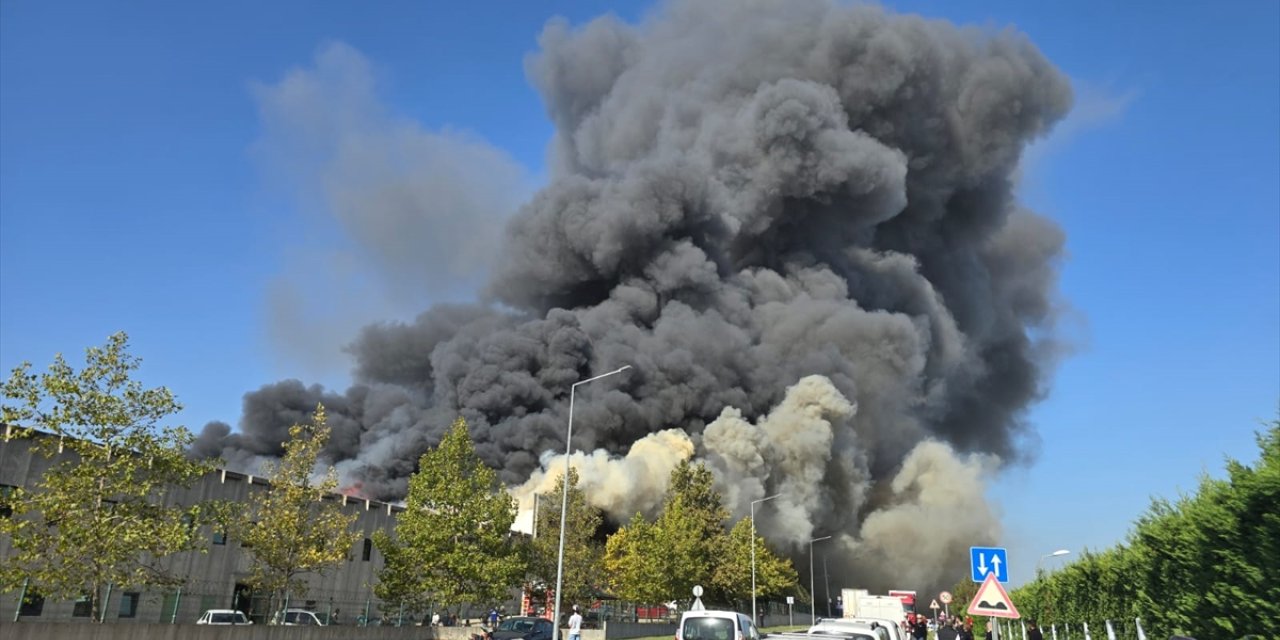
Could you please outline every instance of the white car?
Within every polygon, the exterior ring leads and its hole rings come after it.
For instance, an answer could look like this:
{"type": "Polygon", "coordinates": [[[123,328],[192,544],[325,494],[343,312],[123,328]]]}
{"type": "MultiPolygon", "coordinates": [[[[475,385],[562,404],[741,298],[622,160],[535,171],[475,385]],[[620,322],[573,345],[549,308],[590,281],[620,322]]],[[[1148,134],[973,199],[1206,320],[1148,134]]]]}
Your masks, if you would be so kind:
{"type": "Polygon", "coordinates": [[[870,633],[885,640],[906,640],[897,624],[890,620],[877,618],[831,618],[829,619],[822,619],[807,631],[811,634],[838,634],[853,631],[861,633],[870,633]]]}
{"type": "Polygon", "coordinates": [[[675,640],[760,640],[760,634],[748,615],[731,611],[715,610],[690,610],[682,613],[680,622],[675,635],[675,640]]]}
{"type": "Polygon", "coordinates": [[[272,625],[299,626],[328,626],[328,622],[324,614],[318,614],[312,611],[301,609],[293,609],[292,608],[283,612],[277,611],[272,620],[272,625]]]}
{"type": "Polygon", "coordinates": [[[217,609],[206,610],[196,622],[199,625],[251,625],[252,623],[248,618],[245,613],[235,610],[217,609]]]}

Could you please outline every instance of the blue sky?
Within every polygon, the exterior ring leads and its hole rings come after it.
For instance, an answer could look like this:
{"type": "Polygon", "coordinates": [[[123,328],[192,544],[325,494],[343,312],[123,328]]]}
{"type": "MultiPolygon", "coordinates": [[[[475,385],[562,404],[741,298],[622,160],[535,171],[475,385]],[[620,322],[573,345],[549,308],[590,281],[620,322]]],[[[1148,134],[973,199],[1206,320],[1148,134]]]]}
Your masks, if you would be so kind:
{"type": "MultiPolygon", "coordinates": [[[[260,91],[312,62],[325,43],[344,42],[373,63],[380,106],[396,121],[496,146],[515,169],[512,192],[524,196],[540,182],[552,129],[521,65],[546,20],[558,14],[577,24],[609,10],[631,21],[648,11],[647,3],[530,2],[424,3],[110,3],[15,0],[0,3],[0,368],[31,360],[41,367],[59,350],[71,355],[121,329],[130,332],[145,382],[172,387],[187,407],[179,419],[194,430],[213,418],[235,423],[242,393],[284,376],[342,386],[346,376],[337,342],[307,349],[308,336],[282,336],[270,298],[285,288],[305,299],[316,292],[297,279],[313,246],[333,243],[333,230],[308,223],[307,179],[283,175],[269,153],[276,138],[263,114],[260,91]]],[[[1071,309],[1061,328],[1076,347],[1057,370],[1049,396],[1027,416],[1039,433],[1034,463],[1005,471],[992,489],[1003,510],[1015,583],[1030,575],[1038,555],[1059,548],[1102,548],[1119,540],[1152,497],[1193,490],[1201,474],[1221,475],[1224,457],[1255,459],[1253,432],[1277,414],[1280,386],[1280,4],[1259,1],[1226,3],[1144,3],[900,2],[889,7],[980,26],[1023,30],[1077,86],[1077,111],[1029,155],[1021,190],[1024,200],[1065,227],[1069,245],[1060,288],[1071,309]]],[[[405,316],[432,300],[465,297],[465,286],[357,301],[368,313],[326,329],[338,336],[362,319],[405,316]]],[[[347,286],[354,291],[367,276],[356,265],[347,286]]]]}

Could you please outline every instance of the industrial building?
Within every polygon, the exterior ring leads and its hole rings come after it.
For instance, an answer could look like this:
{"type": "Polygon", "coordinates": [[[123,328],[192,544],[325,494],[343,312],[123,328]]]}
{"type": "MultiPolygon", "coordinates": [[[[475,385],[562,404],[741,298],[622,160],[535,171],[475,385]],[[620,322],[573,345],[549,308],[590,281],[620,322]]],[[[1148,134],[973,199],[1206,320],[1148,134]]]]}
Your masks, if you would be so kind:
{"type": "MultiPolygon", "coordinates": [[[[205,552],[184,552],[165,559],[166,568],[185,582],[178,588],[144,590],[112,588],[102,611],[107,622],[192,623],[208,608],[233,608],[248,612],[255,622],[265,622],[270,613],[266,594],[255,594],[244,581],[249,574],[251,555],[242,542],[206,526],[201,532],[205,541],[205,552]]],[[[377,573],[384,561],[372,541],[374,531],[392,532],[401,506],[336,494],[325,498],[342,504],[344,511],[358,515],[353,528],[362,534],[348,554],[348,559],[323,574],[306,576],[307,594],[289,605],[335,616],[340,623],[353,624],[366,615],[373,618],[397,616],[393,607],[384,610],[372,592],[377,573]]],[[[10,491],[15,487],[33,488],[46,471],[71,453],[48,458],[34,447],[35,439],[58,437],[43,433],[23,437],[6,427],[0,440],[0,491],[10,491]]],[[[246,502],[253,493],[263,491],[270,485],[265,479],[219,468],[199,478],[188,488],[177,487],[167,492],[163,499],[166,506],[190,505],[207,500],[246,502]]],[[[89,600],[59,601],[30,597],[23,605],[21,590],[0,594],[0,621],[89,619],[89,600]]],[[[0,561],[10,556],[10,540],[0,536],[0,561]]],[[[0,512],[0,518],[12,515],[0,512]]]]}

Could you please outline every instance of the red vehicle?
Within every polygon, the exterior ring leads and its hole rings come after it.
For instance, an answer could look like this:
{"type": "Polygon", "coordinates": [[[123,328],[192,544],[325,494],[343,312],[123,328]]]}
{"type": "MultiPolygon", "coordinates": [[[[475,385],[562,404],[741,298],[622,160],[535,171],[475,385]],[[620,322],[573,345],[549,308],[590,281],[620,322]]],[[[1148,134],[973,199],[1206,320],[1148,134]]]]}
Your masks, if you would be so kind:
{"type": "Polygon", "coordinates": [[[635,611],[635,617],[642,620],[665,619],[671,616],[671,612],[669,608],[665,606],[649,606],[637,605],[635,611]]]}
{"type": "Polygon", "coordinates": [[[903,603],[904,612],[909,613],[914,613],[917,592],[913,590],[890,590],[887,595],[899,598],[903,603]]]}

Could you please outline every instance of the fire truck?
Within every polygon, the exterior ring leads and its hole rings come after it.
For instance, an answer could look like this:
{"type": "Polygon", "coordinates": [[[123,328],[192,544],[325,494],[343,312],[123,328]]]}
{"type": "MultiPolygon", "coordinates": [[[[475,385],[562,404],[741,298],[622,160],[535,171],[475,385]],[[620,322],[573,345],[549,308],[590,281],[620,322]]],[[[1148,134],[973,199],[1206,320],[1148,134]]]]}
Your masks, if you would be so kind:
{"type": "Polygon", "coordinates": [[[917,610],[915,607],[917,592],[913,590],[890,590],[887,595],[900,599],[903,604],[903,609],[904,613],[913,613],[917,610]]]}

